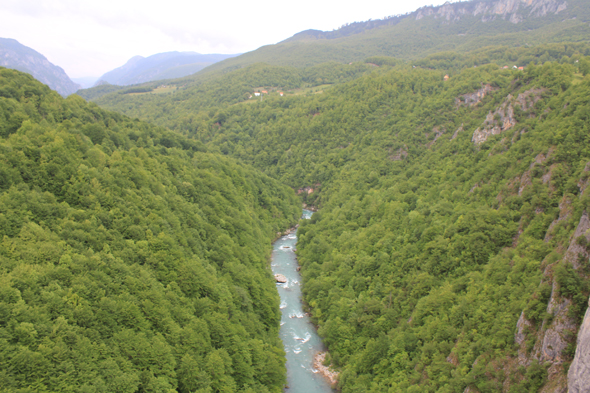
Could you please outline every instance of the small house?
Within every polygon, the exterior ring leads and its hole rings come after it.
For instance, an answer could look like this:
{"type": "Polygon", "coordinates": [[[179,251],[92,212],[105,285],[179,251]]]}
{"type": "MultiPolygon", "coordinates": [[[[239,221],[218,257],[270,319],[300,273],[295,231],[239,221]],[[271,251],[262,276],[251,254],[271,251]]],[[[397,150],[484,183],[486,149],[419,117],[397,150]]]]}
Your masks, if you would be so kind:
{"type": "Polygon", "coordinates": [[[449,75],[447,75],[449,74],[445,75],[443,79],[445,80],[443,81],[447,81],[449,79],[449,75]]]}
{"type": "Polygon", "coordinates": [[[269,93],[265,90],[260,91],[263,93],[261,94],[267,94],[269,93]]]}
{"type": "Polygon", "coordinates": [[[279,92],[279,94],[281,97],[285,94],[283,92],[279,92]]]}
{"type": "Polygon", "coordinates": [[[260,92],[254,92],[254,95],[258,97],[259,95],[260,97],[260,92]]]}

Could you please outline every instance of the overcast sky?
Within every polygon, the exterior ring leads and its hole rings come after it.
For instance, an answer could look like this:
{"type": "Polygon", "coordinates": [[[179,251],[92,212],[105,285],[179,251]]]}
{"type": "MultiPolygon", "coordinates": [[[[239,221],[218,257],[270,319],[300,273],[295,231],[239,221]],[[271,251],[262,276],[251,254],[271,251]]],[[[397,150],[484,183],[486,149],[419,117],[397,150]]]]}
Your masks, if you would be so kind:
{"type": "Polygon", "coordinates": [[[201,53],[241,53],[253,50],[261,46],[279,42],[300,31],[308,29],[333,30],[344,24],[411,12],[425,5],[439,5],[445,2],[440,0],[409,0],[401,1],[299,0],[292,2],[285,2],[265,0],[212,0],[204,1],[168,0],[155,2],[148,0],[0,0],[0,37],[14,39],[46,56],[49,61],[63,68],[70,77],[100,76],[104,73],[122,65],[134,55],[146,56],[167,51],[193,51],[201,53]]]}

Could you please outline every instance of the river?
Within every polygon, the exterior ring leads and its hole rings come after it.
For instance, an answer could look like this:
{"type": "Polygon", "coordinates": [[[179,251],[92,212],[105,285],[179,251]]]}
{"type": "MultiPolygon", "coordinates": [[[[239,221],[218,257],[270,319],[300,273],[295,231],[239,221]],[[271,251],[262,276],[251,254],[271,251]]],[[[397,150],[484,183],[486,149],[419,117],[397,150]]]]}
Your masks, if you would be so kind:
{"type": "MultiPolygon", "coordinates": [[[[298,265],[294,251],[297,240],[296,232],[279,238],[274,244],[271,265],[274,274],[283,274],[287,279],[287,283],[277,283],[277,288],[280,295],[282,316],[281,321],[280,336],[283,342],[286,354],[287,384],[286,393],[326,393],[333,392],[329,383],[312,365],[314,355],[318,352],[324,350],[322,342],[308,316],[304,314],[301,296],[301,278],[297,270],[298,265]]],[[[303,210],[303,219],[308,219],[313,215],[311,211],[303,210]]]]}

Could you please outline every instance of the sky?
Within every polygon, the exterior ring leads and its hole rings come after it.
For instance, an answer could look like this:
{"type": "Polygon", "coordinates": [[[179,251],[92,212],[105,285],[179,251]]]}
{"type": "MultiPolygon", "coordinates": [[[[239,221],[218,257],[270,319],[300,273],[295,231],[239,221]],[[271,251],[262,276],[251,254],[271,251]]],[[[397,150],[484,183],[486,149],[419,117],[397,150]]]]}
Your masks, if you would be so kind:
{"type": "Polygon", "coordinates": [[[407,13],[426,5],[439,5],[445,2],[440,0],[381,0],[377,1],[325,0],[300,0],[289,2],[262,0],[210,0],[206,1],[168,0],[163,1],[141,0],[0,0],[0,37],[12,38],[44,55],[50,62],[63,68],[71,78],[97,77],[124,64],[135,55],[147,56],[168,51],[192,51],[204,54],[209,53],[231,54],[252,51],[262,46],[279,42],[298,32],[309,29],[328,30],[336,29],[345,24],[407,13]]]}

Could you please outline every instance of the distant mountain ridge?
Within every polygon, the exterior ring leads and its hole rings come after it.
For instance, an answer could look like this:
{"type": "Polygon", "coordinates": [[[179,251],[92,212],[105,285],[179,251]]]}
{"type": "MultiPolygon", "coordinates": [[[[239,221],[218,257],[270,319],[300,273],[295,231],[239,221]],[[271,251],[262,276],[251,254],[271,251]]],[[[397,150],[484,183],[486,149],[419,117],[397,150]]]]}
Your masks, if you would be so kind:
{"type": "Polygon", "coordinates": [[[61,67],[56,66],[47,60],[47,58],[40,53],[24,45],[20,44],[17,40],[8,38],[0,38],[0,66],[28,73],[63,96],[67,96],[77,91],[81,86],[73,82],[61,67]]]}
{"type": "Polygon", "coordinates": [[[208,66],[219,61],[232,57],[237,55],[217,54],[201,54],[194,52],[181,52],[174,51],[161,53],[146,57],[140,56],[134,56],[124,65],[106,73],[99,78],[96,85],[107,83],[115,85],[129,85],[164,79],[178,78],[195,73],[208,66]]]}
{"type": "Polygon", "coordinates": [[[394,26],[406,19],[419,21],[425,17],[432,17],[436,19],[443,19],[449,22],[457,22],[470,16],[481,17],[480,21],[484,23],[500,19],[504,20],[508,19],[511,23],[517,24],[530,17],[544,17],[551,14],[557,14],[568,9],[568,2],[564,0],[481,0],[477,1],[457,2],[452,3],[448,2],[440,6],[427,6],[410,13],[402,15],[397,15],[382,19],[350,23],[332,31],[324,31],[311,29],[300,32],[283,41],[282,43],[308,40],[333,39],[354,35],[370,30],[387,26],[394,26]]]}
{"type": "Polygon", "coordinates": [[[234,58],[225,60],[207,68],[204,72],[236,69],[258,62],[303,68],[330,61],[345,63],[360,61],[372,56],[388,56],[406,60],[418,59],[443,51],[467,52],[487,46],[501,45],[514,47],[566,42],[588,42],[590,35],[590,8],[587,0],[475,0],[466,2],[446,3],[440,6],[427,6],[407,14],[394,16],[385,19],[351,23],[332,31],[306,30],[274,45],[268,45],[234,58]]]}

